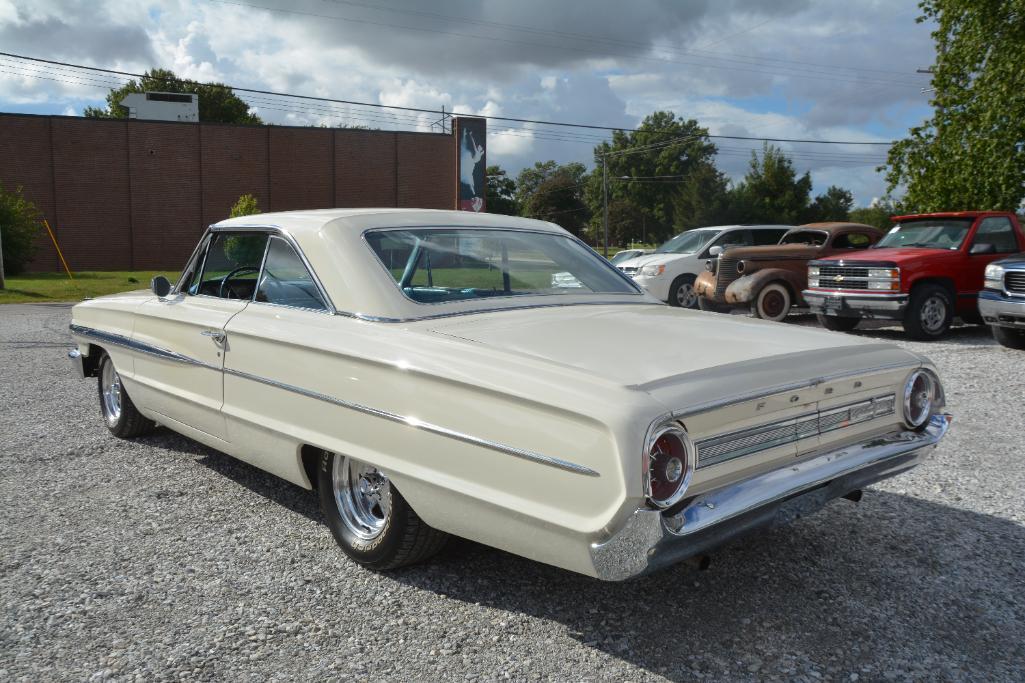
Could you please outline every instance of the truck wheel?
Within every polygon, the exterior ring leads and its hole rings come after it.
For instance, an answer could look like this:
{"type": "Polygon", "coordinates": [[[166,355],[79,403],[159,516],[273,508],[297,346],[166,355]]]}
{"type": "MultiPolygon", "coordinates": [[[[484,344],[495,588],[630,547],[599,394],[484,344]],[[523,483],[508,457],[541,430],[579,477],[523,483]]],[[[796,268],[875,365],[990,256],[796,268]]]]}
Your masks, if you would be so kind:
{"type": "Polygon", "coordinates": [[[684,308],[696,308],[698,298],[694,288],[695,276],[687,274],[677,277],[670,286],[669,293],[668,303],[672,306],[684,308]]]}
{"type": "Polygon", "coordinates": [[[374,570],[388,570],[422,561],[439,552],[449,535],[424,523],[390,481],[386,474],[373,466],[345,456],[323,452],[318,462],[318,489],[322,511],[328,527],[344,552],[359,564],[374,570]]]}
{"type": "Polygon", "coordinates": [[[786,318],[792,305],[792,297],[787,287],[779,282],[772,282],[763,287],[758,293],[751,305],[751,312],[754,317],[776,322],[780,322],[786,318]]]}
{"type": "Polygon", "coordinates": [[[721,313],[727,314],[731,311],[731,307],[717,302],[715,300],[700,296],[698,298],[698,308],[703,311],[721,313]]]}
{"type": "Polygon", "coordinates": [[[860,322],[860,318],[832,316],[817,314],[817,319],[820,325],[828,330],[842,332],[848,332],[854,330],[860,322]]]}
{"type": "Polygon", "coordinates": [[[1020,330],[997,326],[992,326],[992,331],[995,338],[1002,346],[1013,349],[1020,350],[1025,350],[1025,330],[1020,330]]]}
{"type": "Polygon", "coordinates": [[[904,330],[911,339],[921,341],[932,341],[940,338],[949,330],[953,317],[953,302],[950,292],[944,287],[938,284],[926,283],[915,288],[912,292],[903,323],[904,330]]]}
{"type": "Polygon", "coordinates": [[[120,377],[109,355],[103,352],[98,363],[98,393],[102,416],[107,427],[112,434],[123,439],[133,439],[151,432],[155,427],[155,423],[144,416],[138,411],[123,385],[120,377]]]}

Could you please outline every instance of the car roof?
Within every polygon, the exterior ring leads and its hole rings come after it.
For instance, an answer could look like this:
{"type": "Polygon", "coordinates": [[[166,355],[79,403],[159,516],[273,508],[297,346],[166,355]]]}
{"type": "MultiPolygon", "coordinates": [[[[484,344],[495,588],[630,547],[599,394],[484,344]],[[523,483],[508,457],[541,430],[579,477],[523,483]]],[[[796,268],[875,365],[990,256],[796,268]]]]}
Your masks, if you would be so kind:
{"type": "Polygon", "coordinates": [[[996,211],[957,211],[955,212],[942,212],[915,214],[911,214],[892,216],[890,220],[896,222],[904,220],[938,218],[975,218],[985,216],[1009,216],[1014,215],[1010,212],[996,211]]]}
{"type": "Polygon", "coordinates": [[[220,230],[241,227],[263,226],[280,228],[298,237],[307,234],[315,234],[325,229],[361,232],[372,228],[433,227],[502,228],[524,229],[565,234],[564,230],[554,223],[505,215],[451,210],[380,208],[342,209],[340,208],[263,213],[226,219],[212,225],[213,229],[220,230]]]}
{"type": "Polygon", "coordinates": [[[864,224],[849,222],[833,221],[810,223],[794,227],[791,231],[806,229],[823,231],[831,233],[849,229],[858,230],[866,230],[878,233],[883,232],[876,227],[864,224]]]}

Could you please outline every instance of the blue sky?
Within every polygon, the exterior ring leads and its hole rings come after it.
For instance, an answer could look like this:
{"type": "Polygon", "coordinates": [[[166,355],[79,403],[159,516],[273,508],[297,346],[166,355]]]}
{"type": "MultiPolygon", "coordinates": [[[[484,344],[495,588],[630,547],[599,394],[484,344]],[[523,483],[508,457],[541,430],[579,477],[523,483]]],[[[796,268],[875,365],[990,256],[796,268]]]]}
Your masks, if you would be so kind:
{"type": "MultiPolygon", "coordinates": [[[[0,0],[0,43],[7,52],[136,72],[159,66],[198,80],[217,80],[238,86],[378,103],[525,118],[633,127],[649,112],[662,108],[696,120],[716,134],[883,142],[899,138],[929,115],[928,76],[915,72],[934,61],[929,25],[916,23],[917,8],[914,2],[778,0],[768,3],[739,0],[582,0],[570,1],[412,0],[121,0],[78,2],[0,0]]],[[[101,104],[112,77],[39,67],[0,56],[0,111],[80,115],[84,106],[101,104]]],[[[514,173],[537,160],[590,161],[600,132],[492,123],[488,159],[514,173]]],[[[783,145],[801,171],[810,170],[817,192],[834,183],[850,188],[863,206],[886,190],[876,169],[886,147],[783,145]]],[[[385,128],[429,130],[432,117],[263,97],[246,97],[262,118],[279,124],[314,125],[362,124],[385,128]]],[[[737,179],[742,175],[755,143],[720,141],[719,167],[737,179]]]]}

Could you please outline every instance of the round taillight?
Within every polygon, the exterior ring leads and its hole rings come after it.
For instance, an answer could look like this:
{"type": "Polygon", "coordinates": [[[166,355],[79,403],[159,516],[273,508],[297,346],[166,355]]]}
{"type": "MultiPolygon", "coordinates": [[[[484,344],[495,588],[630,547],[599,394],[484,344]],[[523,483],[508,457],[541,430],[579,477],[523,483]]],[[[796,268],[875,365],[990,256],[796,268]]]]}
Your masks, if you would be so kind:
{"type": "Polygon", "coordinates": [[[906,423],[909,427],[917,429],[922,427],[928,422],[934,411],[938,390],[937,384],[929,373],[919,370],[911,374],[906,382],[904,396],[904,414],[906,423]]]}
{"type": "Polygon", "coordinates": [[[649,494],[651,502],[658,507],[667,507],[675,503],[682,497],[690,478],[688,455],[684,432],[677,427],[670,427],[656,433],[648,451],[648,474],[649,494]]]}

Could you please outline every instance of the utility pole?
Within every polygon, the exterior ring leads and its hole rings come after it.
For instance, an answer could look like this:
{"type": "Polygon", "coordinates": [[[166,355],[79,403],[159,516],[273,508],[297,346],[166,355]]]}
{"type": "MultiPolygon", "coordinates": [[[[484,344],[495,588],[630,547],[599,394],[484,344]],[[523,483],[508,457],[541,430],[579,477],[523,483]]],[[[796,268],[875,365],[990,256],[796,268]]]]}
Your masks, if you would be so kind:
{"type": "Polygon", "coordinates": [[[0,290],[3,290],[5,287],[5,276],[3,264],[2,234],[0,234],[0,290]]]}
{"type": "Polygon", "coordinates": [[[603,216],[604,238],[604,257],[608,259],[609,235],[609,220],[608,197],[608,181],[607,154],[602,154],[603,172],[603,216]]]}

